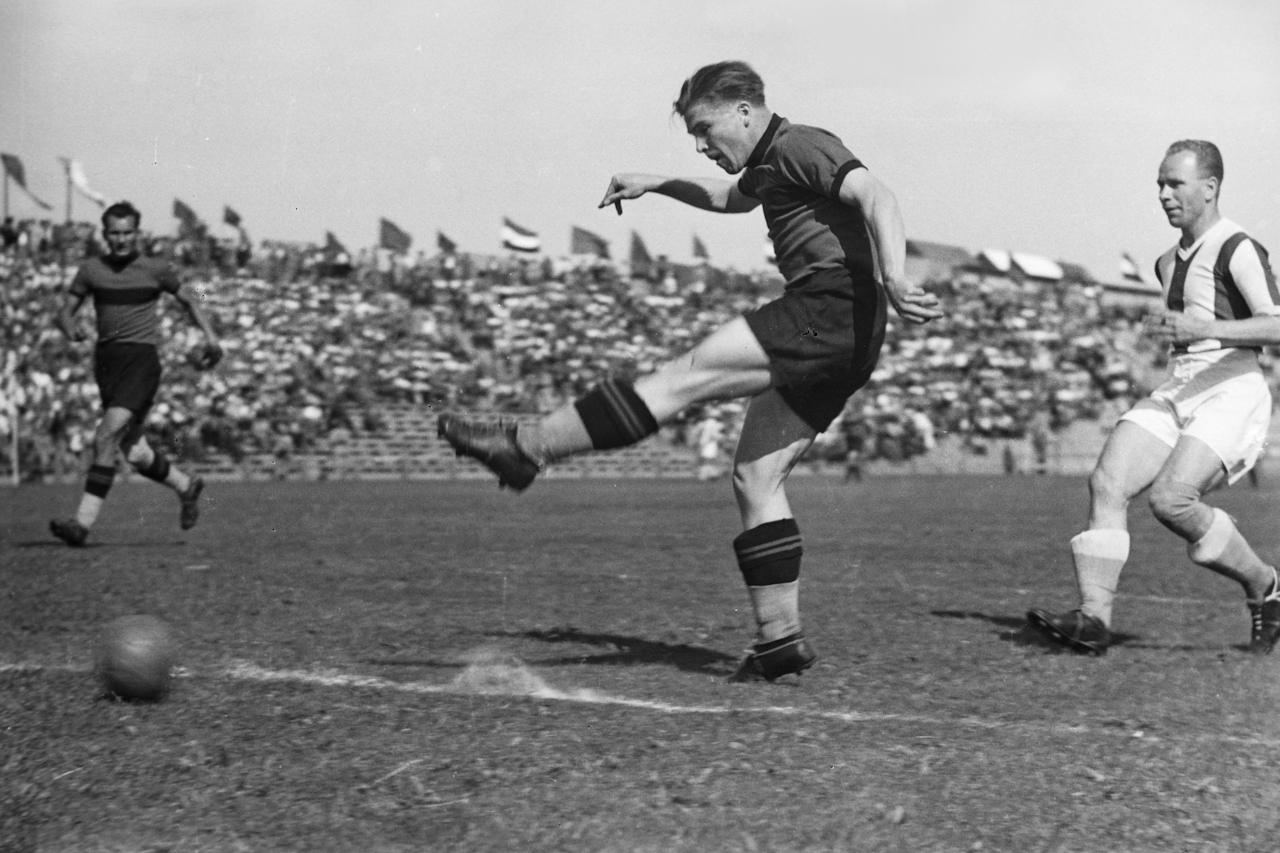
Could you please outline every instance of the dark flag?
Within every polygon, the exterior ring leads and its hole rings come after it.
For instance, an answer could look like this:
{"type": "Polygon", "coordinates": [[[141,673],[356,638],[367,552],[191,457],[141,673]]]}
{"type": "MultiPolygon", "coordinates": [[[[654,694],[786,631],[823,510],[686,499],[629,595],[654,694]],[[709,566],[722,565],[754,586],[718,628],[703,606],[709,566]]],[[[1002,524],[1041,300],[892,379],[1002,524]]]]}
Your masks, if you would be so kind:
{"type": "Polygon", "coordinates": [[[241,217],[237,212],[228,206],[224,206],[224,210],[223,219],[224,223],[233,227],[239,228],[241,223],[241,217]]]}
{"type": "Polygon", "coordinates": [[[379,229],[379,242],[381,247],[397,253],[403,253],[408,251],[412,243],[412,236],[388,220],[381,217],[379,229]]]}
{"type": "Polygon", "coordinates": [[[574,226],[571,231],[570,254],[593,254],[604,259],[610,258],[608,246],[608,241],[590,231],[574,226]]]}
{"type": "Polygon", "coordinates": [[[5,153],[0,155],[0,161],[3,165],[4,174],[12,179],[37,205],[46,210],[52,210],[51,205],[36,197],[27,186],[25,180],[25,172],[22,162],[17,156],[5,153]]]}
{"type": "Polygon", "coordinates": [[[190,207],[180,200],[175,198],[173,205],[173,216],[178,219],[186,230],[199,231],[203,230],[203,224],[197,215],[190,207]]]}
{"type": "Polygon", "coordinates": [[[541,242],[536,232],[527,229],[515,223],[508,218],[504,218],[501,233],[501,244],[505,248],[515,251],[535,253],[541,250],[541,242]]]}
{"type": "Polygon", "coordinates": [[[637,232],[632,231],[632,235],[630,251],[630,264],[632,277],[648,277],[652,268],[652,259],[643,241],[637,232]]]}
{"type": "Polygon", "coordinates": [[[455,253],[457,249],[457,244],[441,232],[437,231],[437,244],[438,248],[442,253],[449,254],[455,253]]]}
{"type": "Polygon", "coordinates": [[[692,251],[693,257],[706,260],[709,260],[709,254],[705,246],[698,236],[695,234],[692,239],[692,251]]]}
{"type": "Polygon", "coordinates": [[[325,253],[330,255],[347,254],[346,248],[336,237],[331,231],[326,231],[326,241],[324,249],[325,253]]]}

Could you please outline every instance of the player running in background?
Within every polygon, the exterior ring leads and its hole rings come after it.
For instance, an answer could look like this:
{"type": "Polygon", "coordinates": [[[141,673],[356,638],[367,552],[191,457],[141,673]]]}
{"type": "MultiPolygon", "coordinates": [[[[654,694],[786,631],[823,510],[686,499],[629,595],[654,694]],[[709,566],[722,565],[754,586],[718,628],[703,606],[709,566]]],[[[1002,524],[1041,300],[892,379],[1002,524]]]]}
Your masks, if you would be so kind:
{"type": "Polygon", "coordinates": [[[91,463],[76,516],[50,522],[51,533],[71,546],[83,546],[115,478],[117,450],[123,451],[127,461],[141,474],[176,491],[180,502],[180,527],[185,530],[195,525],[198,517],[198,501],[203,485],[201,478],[189,476],[170,464],[160,450],[151,447],[143,434],[143,425],[159,386],[161,371],[158,349],[161,329],[156,307],[162,291],[172,295],[204,334],[205,343],[199,366],[206,369],[215,365],[223,353],[208,319],[180,283],[174,268],[167,262],[139,256],[138,246],[140,213],[128,202],[116,202],[101,215],[107,252],[103,257],[86,259],[77,272],[56,320],[64,335],[78,342],[86,337],[72,319],[87,298],[93,297],[98,340],[94,351],[94,373],[104,413],[95,433],[91,463]]]}
{"type": "Polygon", "coordinates": [[[750,397],[733,464],[733,483],[744,531],[732,542],[758,625],[754,646],[731,681],[770,680],[809,668],[817,657],[802,634],[798,600],[802,539],[783,486],[791,469],[873,371],[884,335],[887,296],[903,319],[918,324],[940,316],[935,297],[905,281],[905,235],[896,197],[833,135],[817,128],[792,124],[766,107],[762,79],[744,62],[725,62],[701,68],[683,84],[674,108],[695,140],[696,150],[739,179],[680,179],[629,173],[613,176],[600,208],[654,192],[711,212],[744,213],[762,205],[786,288],[783,296],[722,326],[688,353],[635,380],[609,378],[578,400],[528,426],[475,424],[445,414],[439,421],[439,433],[460,453],[480,459],[498,475],[500,484],[523,491],[545,466],[572,454],[634,445],[695,402],[750,397]]]}
{"type": "Polygon", "coordinates": [[[1280,343],[1280,298],[1265,250],[1219,213],[1218,202],[1224,167],[1217,146],[1202,140],[1176,141],[1167,151],[1158,173],[1159,199],[1170,224],[1181,230],[1180,242],[1158,259],[1155,270],[1163,288],[1167,312],[1147,320],[1147,333],[1172,346],[1168,379],[1123,416],[1106,443],[1090,480],[1091,507],[1087,529],[1070,541],[1081,598],[1080,608],[1058,616],[1035,608],[1027,614],[1031,624],[1054,641],[1078,652],[1101,654],[1111,642],[1112,606],[1120,575],[1129,553],[1128,502],[1149,488],[1149,504],[1158,521],[1187,541],[1190,560],[1242,584],[1252,620],[1250,652],[1269,653],[1280,636],[1280,586],[1275,568],[1258,557],[1226,513],[1203,502],[1203,496],[1215,487],[1236,482],[1255,465],[1267,437],[1272,401],[1258,362],[1259,345],[1280,343]]]}

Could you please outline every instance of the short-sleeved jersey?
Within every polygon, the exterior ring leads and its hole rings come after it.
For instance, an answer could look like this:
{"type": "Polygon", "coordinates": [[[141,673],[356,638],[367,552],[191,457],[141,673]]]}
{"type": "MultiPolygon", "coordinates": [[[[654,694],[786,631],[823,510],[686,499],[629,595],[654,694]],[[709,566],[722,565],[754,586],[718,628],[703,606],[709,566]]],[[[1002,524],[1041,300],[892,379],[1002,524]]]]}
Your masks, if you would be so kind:
{"type": "MultiPolygon", "coordinates": [[[[1164,291],[1166,307],[1171,311],[1180,312],[1205,320],[1236,320],[1265,315],[1280,315],[1280,294],[1264,248],[1251,239],[1240,226],[1226,219],[1221,219],[1185,250],[1176,244],[1156,261],[1156,274],[1164,291]]],[[[1174,348],[1174,356],[1180,359],[1214,362],[1224,359],[1233,347],[1224,347],[1220,341],[1209,339],[1174,348]]]]}
{"type": "Polygon", "coordinates": [[[780,270],[790,284],[823,268],[847,267],[859,278],[876,279],[875,258],[865,220],[859,210],[838,200],[840,186],[849,172],[864,166],[835,135],[815,127],[795,125],[775,114],[748,160],[737,187],[744,195],[760,199],[780,270]]]}
{"type": "Polygon", "coordinates": [[[171,264],[154,258],[135,257],[122,264],[103,258],[89,258],[79,268],[70,286],[70,292],[77,296],[92,296],[95,306],[98,343],[143,343],[157,346],[161,343],[157,305],[161,292],[176,293],[181,282],[171,264]]]}

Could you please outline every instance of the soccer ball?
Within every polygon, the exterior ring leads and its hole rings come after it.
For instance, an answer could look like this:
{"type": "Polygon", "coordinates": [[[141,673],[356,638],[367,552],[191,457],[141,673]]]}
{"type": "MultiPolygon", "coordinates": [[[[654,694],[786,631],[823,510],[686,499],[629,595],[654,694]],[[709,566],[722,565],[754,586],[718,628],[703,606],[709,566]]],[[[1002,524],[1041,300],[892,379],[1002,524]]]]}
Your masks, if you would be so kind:
{"type": "Polygon", "coordinates": [[[148,614],[119,617],[104,629],[98,648],[97,670],[104,687],[112,694],[125,700],[158,701],[167,695],[176,656],[176,643],[167,622],[148,614]]]}

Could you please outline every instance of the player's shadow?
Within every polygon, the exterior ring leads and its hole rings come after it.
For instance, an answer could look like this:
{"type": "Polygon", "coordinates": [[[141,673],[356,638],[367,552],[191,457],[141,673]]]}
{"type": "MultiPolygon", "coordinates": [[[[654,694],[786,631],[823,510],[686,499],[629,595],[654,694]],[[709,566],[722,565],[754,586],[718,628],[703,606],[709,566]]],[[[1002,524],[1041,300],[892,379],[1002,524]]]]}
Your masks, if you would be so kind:
{"type": "MultiPolygon", "coordinates": [[[[103,548],[139,548],[162,547],[183,547],[188,544],[185,540],[120,542],[87,542],[83,545],[79,546],[74,550],[85,550],[103,548]]],[[[13,547],[20,549],[35,549],[40,548],[69,549],[65,543],[53,540],[30,540],[14,543],[13,547]]]]}
{"type": "MultiPolygon", "coordinates": [[[[942,618],[984,621],[997,627],[996,635],[999,639],[1016,645],[1042,647],[1057,650],[1061,649],[1033,628],[1025,617],[996,615],[973,611],[945,610],[932,610],[931,615],[942,618]]],[[[1112,631],[1112,647],[1140,639],[1138,635],[1112,631]]]]}
{"type": "Polygon", "coordinates": [[[583,632],[572,628],[554,628],[546,630],[533,630],[516,633],[506,633],[498,636],[517,637],[553,644],[569,644],[591,646],[603,650],[598,653],[567,655],[558,659],[540,660],[539,664],[571,664],[616,665],[663,664],[685,671],[707,674],[722,674],[727,664],[732,665],[738,662],[736,657],[709,648],[685,644],[669,643],[616,634],[583,632]]]}

